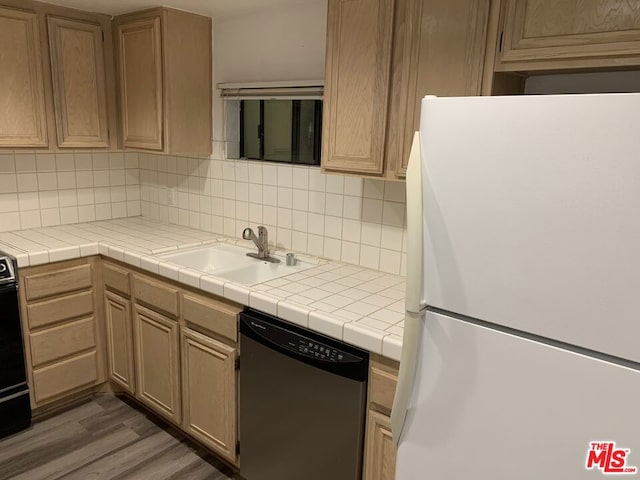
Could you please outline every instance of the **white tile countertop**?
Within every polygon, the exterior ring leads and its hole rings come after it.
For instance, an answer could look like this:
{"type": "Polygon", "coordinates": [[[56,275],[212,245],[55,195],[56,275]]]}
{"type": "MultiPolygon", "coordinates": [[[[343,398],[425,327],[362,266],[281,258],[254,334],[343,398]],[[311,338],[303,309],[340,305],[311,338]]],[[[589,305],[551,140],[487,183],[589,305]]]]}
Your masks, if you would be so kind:
{"type": "Polygon", "coordinates": [[[0,233],[0,250],[17,257],[19,268],[99,254],[248,306],[395,360],[399,360],[402,344],[404,312],[405,278],[362,267],[315,259],[316,266],[300,272],[251,286],[234,283],[219,277],[176,265],[157,256],[171,251],[218,242],[229,242],[253,248],[252,243],[181,226],[161,223],[142,217],[128,218],[0,233]]]}

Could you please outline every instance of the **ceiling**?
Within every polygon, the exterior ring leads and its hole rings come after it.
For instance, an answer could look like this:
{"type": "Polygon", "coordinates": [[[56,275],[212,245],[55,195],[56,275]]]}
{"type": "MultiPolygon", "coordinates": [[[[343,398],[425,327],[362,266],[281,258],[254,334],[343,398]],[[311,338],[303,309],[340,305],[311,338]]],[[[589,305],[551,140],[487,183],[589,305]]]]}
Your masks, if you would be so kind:
{"type": "Polygon", "coordinates": [[[254,10],[266,9],[276,6],[305,3],[314,3],[318,0],[49,0],[47,2],[88,11],[112,15],[116,15],[152,7],[166,6],[214,17],[227,16],[254,10]]]}

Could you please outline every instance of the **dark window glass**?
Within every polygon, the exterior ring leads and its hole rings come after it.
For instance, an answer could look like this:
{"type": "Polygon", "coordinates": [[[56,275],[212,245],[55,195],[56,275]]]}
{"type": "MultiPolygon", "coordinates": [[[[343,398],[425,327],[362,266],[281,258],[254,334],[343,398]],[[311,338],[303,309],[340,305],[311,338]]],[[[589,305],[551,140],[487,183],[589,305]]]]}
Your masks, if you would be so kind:
{"type": "Polygon", "coordinates": [[[322,113],[322,101],[318,100],[241,100],[240,105],[240,154],[241,158],[254,159],[314,165],[320,165],[320,148],[322,113]]]}

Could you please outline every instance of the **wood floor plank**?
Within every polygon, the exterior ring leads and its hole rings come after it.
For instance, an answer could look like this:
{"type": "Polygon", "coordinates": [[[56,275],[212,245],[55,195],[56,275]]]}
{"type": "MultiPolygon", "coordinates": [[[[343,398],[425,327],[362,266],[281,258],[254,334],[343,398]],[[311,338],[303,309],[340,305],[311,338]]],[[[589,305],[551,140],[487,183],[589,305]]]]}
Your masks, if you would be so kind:
{"type": "Polygon", "coordinates": [[[53,480],[65,477],[66,474],[75,470],[108,454],[132,443],[138,440],[138,436],[134,432],[129,429],[122,427],[115,430],[103,436],[97,437],[89,437],[88,441],[82,446],[75,448],[71,451],[37,467],[24,472],[22,475],[15,476],[15,480],[53,480]]]}
{"type": "Polygon", "coordinates": [[[123,402],[119,402],[119,403],[93,416],[83,419],[78,422],[92,435],[100,435],[100,432],[109,430],[114,424],[120,424],[125,425],[125,422],[140,415],[138,411],[134,410],[123,402]]]}
{"type": "Polygon", "coordinates": [[[165,451],[175,445],[176,441],[173,436],[164,431],[160,430],[154,434],[129,445],[107,456],[103,457],[80,468],[66,475],[64,480],[111,480],[137,468],[140,464],[144,463],[152,456],[165,451]]]}
{"type": "Polygon", "coordinates": [[[5,448],[4,444],[0,450],[0,464],[2,468],[0,472],[0,479],[7,479],[34,466],[38,466],[50,460],[82,446],[89,438],[85,429],[76,423],[71,423],[58,429],[48,431],[28,442],[19,442],[10,447],[5,448]]]}
{"type": "Polygon", "coordinates": [[[34,439],[41,437],[44,433],[57,430],[71,423],[74,423],[97,414],[104,410],[96,403],[90,401],[75,408],[34,424],[29,429],[12,436],[4,439],[0,439],[0,444],[3,450],[11,447],[20,443],[23,450],[34,439]]]}
{"type": "Polygon", "coordinates": [[[229,477],[208,463],[200,460],[197,460],[189,466],[182,470],[165,479],[166,480],[229,480],[229,477]]]}
{"type": "Polygon", "coordinates": [[[112,480],[147,480],[151,479],[158,480],[166,480],[176,473],[181,471],[196,461],[200,459],[185,443],[175,443],[170,449],[163,452],[162,455],[157,455],[153,460],[146,463],[134,470],[127,472],[126,476],[116,477],[112,480]]]}
{"type": "Polygon", "coordinates": [[[28,430],[0,440],[0,480],[137,480],[227,480],[238,477],[225,466],[221,467],[229,476],[215,467],[223,465],[208,452],[186,439],[183,434],[154,416],[142,410],[129,400],[107,394],[96,396],[93,400],[35,424],[28,430]]]}

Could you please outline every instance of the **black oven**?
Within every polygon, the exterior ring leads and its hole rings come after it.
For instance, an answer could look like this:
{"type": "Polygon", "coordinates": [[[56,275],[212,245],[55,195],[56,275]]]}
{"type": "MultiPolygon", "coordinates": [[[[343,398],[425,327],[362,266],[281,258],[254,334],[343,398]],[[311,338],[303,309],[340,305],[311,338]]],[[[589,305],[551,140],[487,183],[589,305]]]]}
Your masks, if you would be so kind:
{"type": "Polygon", "coordinates": [[[31,413],[28,387],[26,373],[19,304],[17,264],[14,258],[0,251],[0,438],[28,427],[31,421],[31,413]]]}

